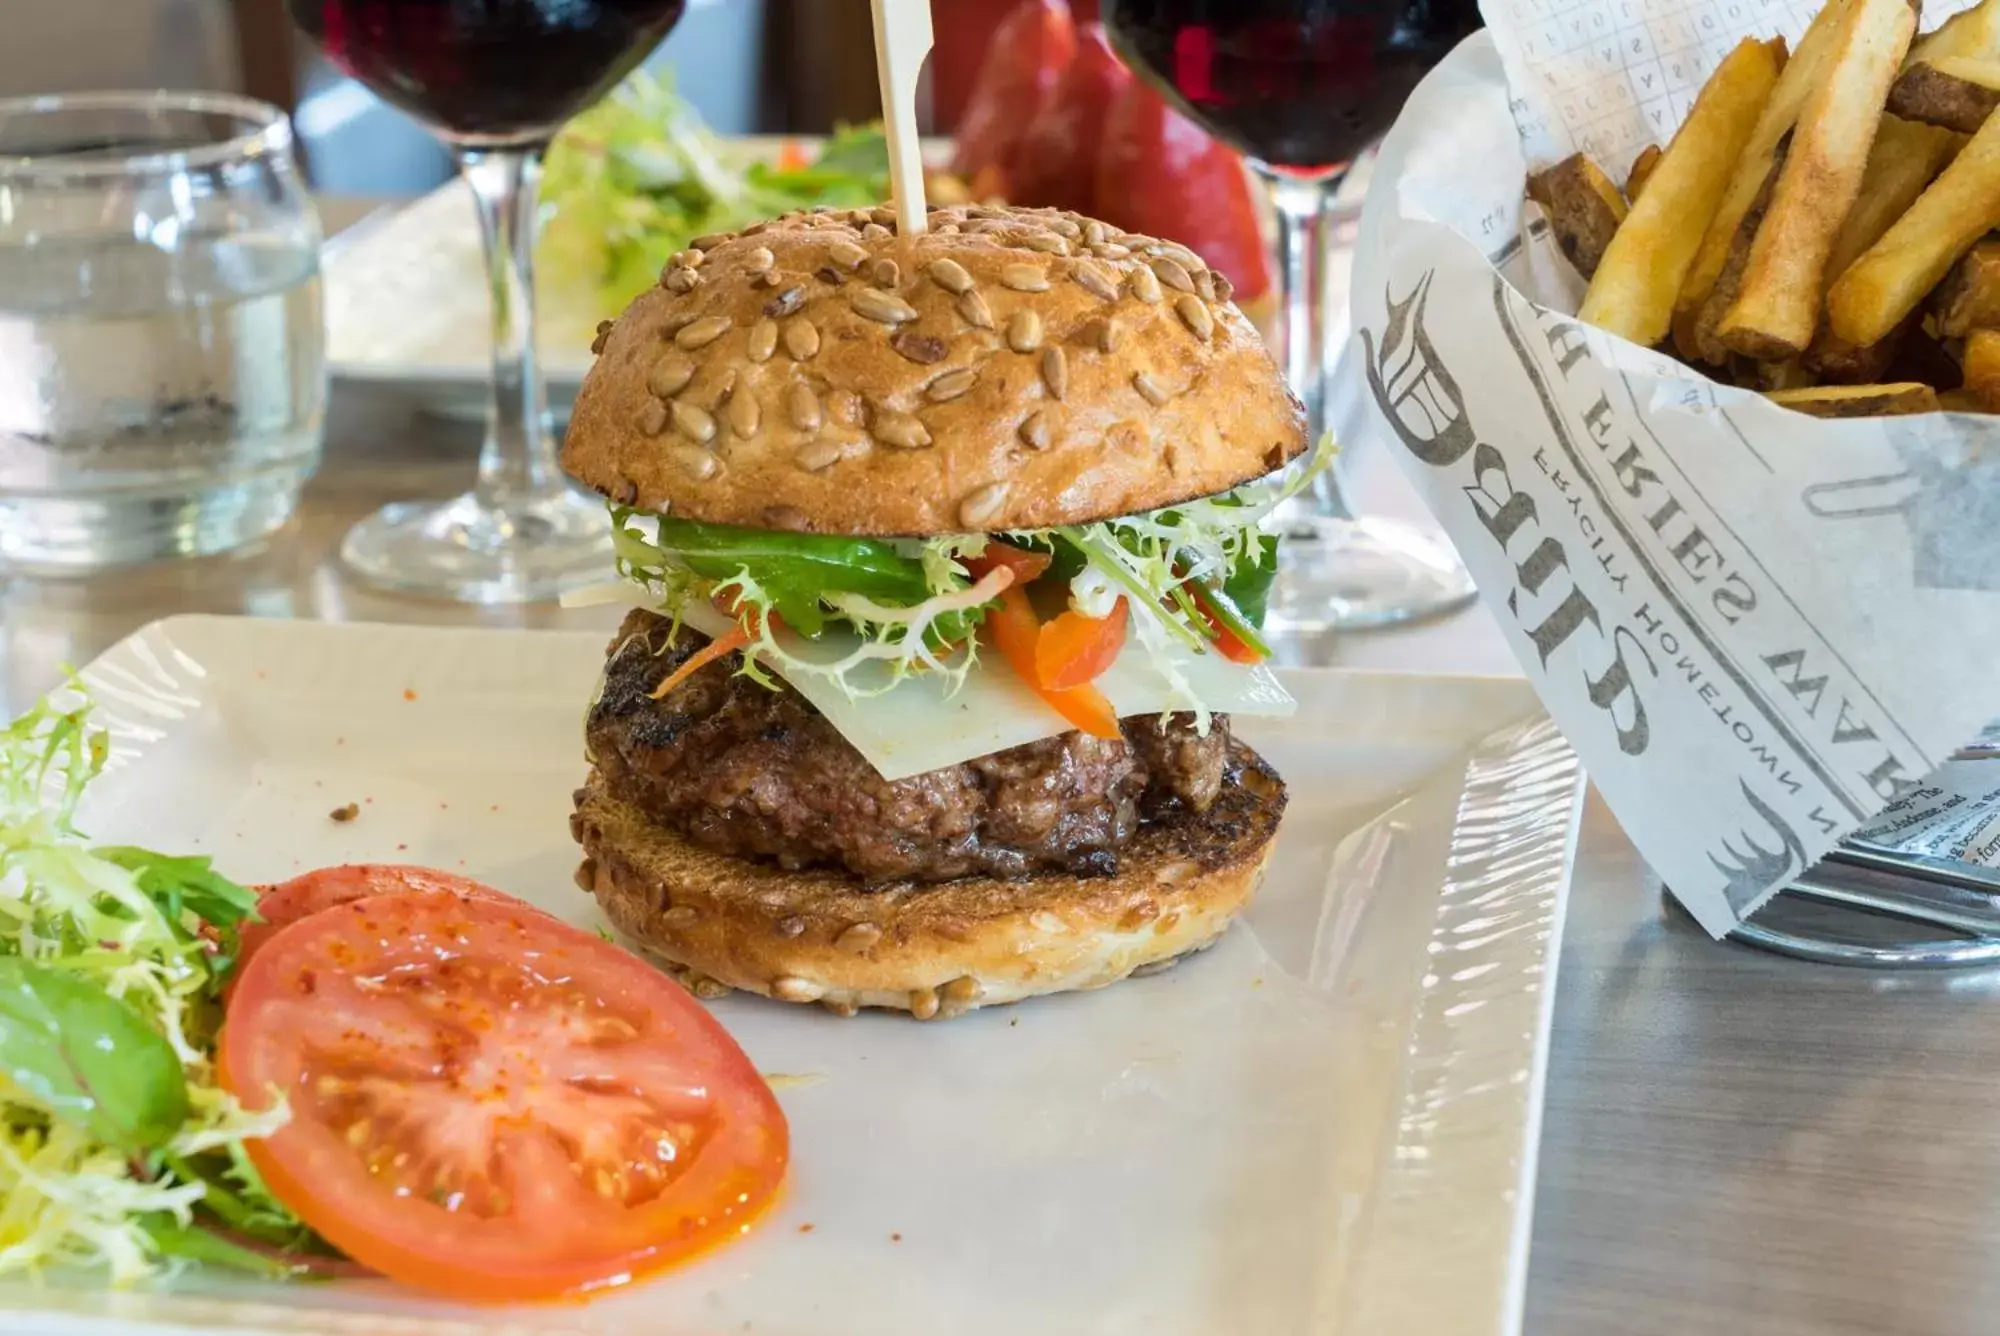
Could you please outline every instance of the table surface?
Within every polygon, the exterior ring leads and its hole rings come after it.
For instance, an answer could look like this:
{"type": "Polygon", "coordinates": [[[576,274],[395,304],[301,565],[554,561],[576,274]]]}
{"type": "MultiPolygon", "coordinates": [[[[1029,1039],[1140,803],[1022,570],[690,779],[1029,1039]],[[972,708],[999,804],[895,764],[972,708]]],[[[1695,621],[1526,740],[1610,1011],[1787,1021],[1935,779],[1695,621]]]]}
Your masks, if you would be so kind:
{"type": "MultiPolygon", "coordinates": [[[[1587,809],[1561,960],[1525,1324],[1532,1336],[1730,1331],[1766,1336],[1975,1332],[2000,1326],[2000,1009],[1987,1013],[2000,973],[1889,976],[1801,964],[1710,941],[1681,914],[1664,906],[1658,885],[1598,798],[1587,809]]],[[[86,583],[0,582],[0,718],[147,620],[182,612],[522,626],[605,627],[616,611],[477,611],[367,591],[341,577],[332,555],[345,528],[388,499],[450,495],[470,482],[477,427],[416,414],[408,400],[340,386],[330,408],[327,458],[292,525],[258,549],[236,556],[152,567],[86,583]]],[[[1315,662],[1431,671],[1512,672],[1496,623],[1476,608],[1427,626],[1351,637],[1309,652],[1315,662]]],[[[336,225],[355,211],[327,208],[336,225]]]]}

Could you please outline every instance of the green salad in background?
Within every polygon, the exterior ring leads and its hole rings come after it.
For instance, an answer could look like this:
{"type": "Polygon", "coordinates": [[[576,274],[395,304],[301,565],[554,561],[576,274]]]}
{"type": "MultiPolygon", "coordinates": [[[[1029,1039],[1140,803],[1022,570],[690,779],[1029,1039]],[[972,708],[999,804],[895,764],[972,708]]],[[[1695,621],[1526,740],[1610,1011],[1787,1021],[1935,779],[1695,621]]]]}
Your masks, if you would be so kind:
{"type": "Polygon", "coordinates": [[[541,191],[544,221],[536,259],[550,286],[592,293],[603,315],[613,315],[657,280],[668,259],[696,236],[737,229],[760,219],[813,206],[852,207],[877,203],[889,193],[887,145],[878,126],[841,128],[807,162],[793,165],[745,162],[715,135],[667,81],[642,72],[568,124],[553,143],[545,161],[541,191]]]}

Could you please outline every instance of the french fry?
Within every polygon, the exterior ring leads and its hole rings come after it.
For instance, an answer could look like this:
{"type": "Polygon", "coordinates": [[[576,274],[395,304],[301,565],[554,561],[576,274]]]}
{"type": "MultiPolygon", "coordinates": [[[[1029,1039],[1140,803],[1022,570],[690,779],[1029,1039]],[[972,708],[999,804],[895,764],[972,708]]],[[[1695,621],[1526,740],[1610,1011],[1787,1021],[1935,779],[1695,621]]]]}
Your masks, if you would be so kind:
{"type": "Polygon", "coordinates": [[[1937,290],[1934,301],[1940,335],[1950,338],[1964,338],[1975,328],[2000,329],[2000,239],[1990,236],[1976,243],[1951,269],[1937,290]]]}
{"type": "Polygon", "coordinates": [[[1636,202],[1662,155],[1662,148],[1657,144],[1651,144],[1642,149],[1634,160],[1628,172],[1625,188],[1626,199],[1630,202],[1636,202]]]}
{"type": "Polygon", "coordinates": [[[1858,196],[1835,241],[1824,272],[1831,283],[1893,225],[1951,160],[1965,141],[1961,135],[1938,127],[1911,122],[1884,114],[1871,149],[1858,196]]]}
{"type": "MultiPolygon", "coordinates": [[[[1849,0],[1827,0],[1788,60],[1745,145],[1720,204],[1707,229],[1676,301],[1676,326],[1690,329],[1723,271],[1740,224],[1762,188],[1779,141],[1792,130],[1809,95],[1819,80],[1839,31],[1839,18],[1849,0]]],[[[1678,345],[1681,354],[1690,358],[1696,355],[1691,347],[1678,345]]]]}
{"type": "MultiPolygon", "coordinates": [[[[1825,272],[1829,282],[1838,277],[1901,216],[1957,152],[1965,140],[1955,133],[1885,114],[1879,125],[1857,197],[1834,244],[1825,272]]],[[[1952,16],[1936,30],[1914,40],[1903,65],[1904,74],[1921,62],[2000,54],[2000,0],[1982,0],[1976,6],[1952,16]]],[[[1830,28],[1837,4],[1829,4],[1821,11],[1787,71],[1819,73],[1814,60],[1828,48],[1813,36],[1830,28]]],[[[1779,91],[1772,100],[1776,106],[1788,80],[1781,77],[1779,91]]]]}
{"type": "Polygon", "coordinates": [[[1919,67],[1927,67],[1944,76],[1987,91],[2000,90],[2000,52],[1980,54],[1941,54],[1913,64],[1906,62],[1905,74],[1919,67]]]}
{"type": "Polygon", "coordinates": [[[1983,414],[1989,412],[1984,404],[1974,392],[1964,389],[1939,391],[1938,395],[1939,405],[1942,410],[1948,412],[1974,413],[1983,414]]]}
{"type": "Polygon", "coordinates": [[[1831,248],[1856,198],[1889,90],[1914,35],[1915,14],[1906,0],[1847,0],[1824,77],[1803,106],[1786,163],[1751,252],[1739,295],[1718,329],[1718,338],[1733,350],[1768,362],[1803,354],[1819,324],[1831,248]]]}
{"type": "Polygon", "coordinates": [[[1826,297],[1827,323],[1835,335],[1855,345],[1874,343],[1914,310],[1961,256],[2000,221],[2000,118],[1994,118],[1975,135],[1908,211],[1834,282],[1826,297]]]}
{"type": "Polygon", "coordinates": [[[1766,395],[1771,401],[1798,412],[1821,418],[1845,418],[1907,415],[1940,410],[1937,392],[1929,385],[1918,383],[1897,383],[1872,385],[1828,386],[1770,391],[1766,395]]]}
{"type": "Polygon", "coordinates": [[[1585,321],[1649,347],[1667,334],[1678,291],[1729,182],[1732,171],[1778,77],[1784,44],[1745,39],[1727,56],[1700,92],[1688,117],[1663,154],[1643,195],[1613,238],[1589,286],[1578,316],[1585,321]]]}
{"type": "MultiPolygon", "coordinates": [[[[1768,208],[1789,152],[1790,131],[1774,150],[1764,183],[1747,212],[1743,215],[1730,249],[1729,259],[1706,301],[1686,326],[1681,312],[1675,312],[1675,343],[1685,357],[1718,366],[1727,365],[1735,355],[1717,336],[1718,327],[1738,295],[1756,235],[1768,208]]],[[[1783,386],[1763,386],[1763,388],[1787,388],[1783,386]]]]}
{"type": "Polygon", "coordinates": [[[1626,201],[1610,178],[1587,156],[1579,152],[1528,179],[1527,195],[1546,210],[1558,247],[1586,280],[1596,272],[1606,248],[1627,215],[1626,201]]]}
{"type": "Polygon", "coordinates": [[[1966,335],[1962,364],[1963,372],[1963,388],[1977,397],[1986,412],[2000,412],[2000,329],[1982,329],[1974,329],[1966,335]]]}
{"type": "Polygon", "coordinates": [[[1942,57],[1933,62],[1919,62],[1908,66],[1893,83],[1887,106],[1888,111],[1907,120],[1937,126],[1965,134],[1975,133],[2000,101],[2000,61],[1970,57],[1942,57]]]}
{"type": "Polygon", "coordinates": [[[1949,18],[1936,30],[1917,39],[1912,45],[1906,66],[1959,56],[1982,57],[2000,56],[2000,0],[1983,0],[1978,4],[1949,18]]]}
{"type": "MultiPolygon", "coordinates": [[[[1965,139],[1956,133],[1885,114],[1878,127],[1858,196],[1835,242],[1825,271],[1830,285],[1900,217],[1960,149],[1965,139]]],[[[1978,5],[1951,17],[1937,30],[1914,40],[1902,71],[1932,60],[2000,54],[2000,0],[1982,0],[1978,5]]]]}

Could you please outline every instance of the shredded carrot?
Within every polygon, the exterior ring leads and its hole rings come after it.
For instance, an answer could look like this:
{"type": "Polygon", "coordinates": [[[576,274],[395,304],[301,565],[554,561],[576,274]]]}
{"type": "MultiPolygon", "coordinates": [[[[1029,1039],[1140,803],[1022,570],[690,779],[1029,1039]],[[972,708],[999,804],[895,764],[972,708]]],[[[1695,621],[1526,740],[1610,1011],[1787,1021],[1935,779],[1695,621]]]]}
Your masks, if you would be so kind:
{"type": "Polygon", "coordinates": [[[707,664],[749,644],[752,635],[745,624],[739,623],[727,633],[710,641],[708,645],[692,654],[679,667],[660,682],[649,694],[653,700],[663,699],[678,685],[707,664]]]}

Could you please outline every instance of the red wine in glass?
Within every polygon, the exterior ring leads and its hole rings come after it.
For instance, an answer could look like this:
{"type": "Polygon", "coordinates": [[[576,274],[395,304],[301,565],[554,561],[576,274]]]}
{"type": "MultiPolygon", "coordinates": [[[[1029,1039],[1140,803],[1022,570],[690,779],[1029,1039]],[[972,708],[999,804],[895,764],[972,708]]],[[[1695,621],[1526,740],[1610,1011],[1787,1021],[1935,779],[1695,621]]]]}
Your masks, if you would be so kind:
{"type": "Polygon", "coordinates": [[[571,488],[558,465],[535,346],[533,262],[540,155],[563,122],[605,93],[649,54],[682,16],[687,0],[289,0],[292,14],[333,64],[382,98],[425,122],[452,147],[478,213],[494,339],[485,438],[472,491],[444,503],[396,502],[357,524],[343,539],[340,558],[350,572],[375,585],[483,604],[538,602],[603,578],[611,563],[610,529],[601,503],[571,488]]]}
{"type": "Polygon", "coordinates": [[[1266,166],[1302,175],[1324,175],[1339,169],[1386,132],[1412,88],[1454,45],[1481,25],[1475,0],[1106,0],[1106,22],[1114,42],[1126,61],[1164,87],[1184,110],[1213,133],[1266,166]]]}
{"type": "Polygon", "coordinates": [[[453,141],[492,144],[547,141],[562,122],[601,96],[650,52],[682,16],[687,0],[290,0],[295,19],[333,64],[387,101],[416,116],[453,141]]]}
{"type": "MultiPolygon", "coordinates": [[[[1310,440],[1320,442],[1327,427],[1325,390],[1333,341],[1324,304],[1325,221],[1340,179],[1357,155],[1387,132],[1417,81],[1481,24],[1476,0],[1102,0],[1102,17],[1119,54],[1191,118],[1245,154],[1264,179],[1277,220],[1283,366],[1305,407],[1310,440]]],[[[1313,635],[1329,630],[1357,630],[1432,615],[1470,600],[1471,580],[1446,543],[1398,521],[1354,516],[1343,502],[1331,468],[1318,473],[1310,495],[1289,499],[1276,513],[1286,550],[1268,607],[1268,624],[1274,631],[1313,635]]]]}

